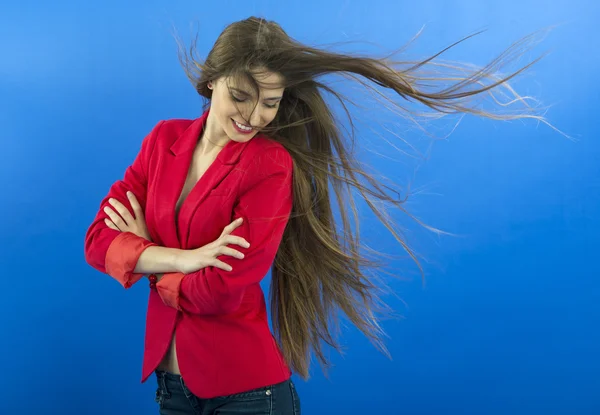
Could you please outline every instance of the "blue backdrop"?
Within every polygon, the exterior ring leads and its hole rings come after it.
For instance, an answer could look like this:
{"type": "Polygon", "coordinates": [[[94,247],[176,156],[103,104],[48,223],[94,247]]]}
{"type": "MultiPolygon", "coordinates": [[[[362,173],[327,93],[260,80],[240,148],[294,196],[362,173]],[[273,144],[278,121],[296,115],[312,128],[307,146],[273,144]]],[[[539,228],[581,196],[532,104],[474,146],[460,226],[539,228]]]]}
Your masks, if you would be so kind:
{"type": "MultiPolygon", "coordinates": [[[[407,156],[385,150],[386,157],[374,157],[375,151],[360,154],[383,174],[421,190],[409,201],[410,211],[429,224],[457,235],[438,237],[409,223],[397,212],[392,214],[410,228],[409,241],[425,259],[425,286],[410,261],[399,260],[390,266],[408,279],[392,283],[400,298],[389,301],[405,319],[385,321],[392,361],[383,356],[351,327],[344,332],[345,356],[332,355],[334,366],[327,379],[316,367],[309,383],[296,379],[305,414],[600,414],[599,377],[600,269],[595,250],[600,248],[600,147],[597,122],[599,87],[596,70],[600,61],[597,24],[600,6],[591,0],[518,1],[428,0],[418,2],[272,1],[167,2],[163,1],[46,2],[25,0],[0,5],[0,178],[0,266],[2,277],[0,414],[156,414],[154,380],[139,384],[148,287],[144,284],[128,291],[84,263],[83,236],[110,184],[120,177],[137,152],[142,138],[159,119],[198,116],[201,102],[178,65],[172,27],[185,39],[199,32],[199,52],[204,56],[226,23],[256,14],[279,21],[292,36],[312,44],[359,40],[374,43],[361,48],[380,51],[400,47],[426,24],[425,32],[408,53],[419,59],[479,29],[489,30],[452,51],[448,57],[483,64],[526,33],[552,25],[560,24],[527,59],[553,51],[515,84],[521,93],[534,95],[551,106],[546,115],[554,125],[577,140],[568,139],[544,125],[533,122],[495,122],[467,117],[447,140],[436,142],[428,159],[416,166],[407,156]]],[[[365,212],[371,247],[393,254],[399,253],[390,236],[365,212]]],[[[361,125],[363,147],[382,152],[383,144],[376,136],[386,131],[366,118],[361,125]]],[[[425,143],[419,131],[406,128],[404,138],[418,145],[425,143]]]]}

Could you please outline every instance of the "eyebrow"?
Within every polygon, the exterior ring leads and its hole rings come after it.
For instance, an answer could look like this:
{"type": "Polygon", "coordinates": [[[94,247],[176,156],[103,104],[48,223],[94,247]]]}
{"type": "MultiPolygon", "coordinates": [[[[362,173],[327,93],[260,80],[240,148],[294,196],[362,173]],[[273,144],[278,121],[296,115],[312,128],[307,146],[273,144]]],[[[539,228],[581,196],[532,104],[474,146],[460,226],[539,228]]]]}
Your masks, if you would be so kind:
{"type": "MultiPolygon", "coordinates": [[[[232,87],[230,87],[230,90],[232,90],[248,97],[252,96],[248,93],[242,90],[232,87]]],[[[273,97],[265,98],[266,101],[270,101],[281,100],[282,98],[282,96],[278,96],[280,97],[273,97]]]]}

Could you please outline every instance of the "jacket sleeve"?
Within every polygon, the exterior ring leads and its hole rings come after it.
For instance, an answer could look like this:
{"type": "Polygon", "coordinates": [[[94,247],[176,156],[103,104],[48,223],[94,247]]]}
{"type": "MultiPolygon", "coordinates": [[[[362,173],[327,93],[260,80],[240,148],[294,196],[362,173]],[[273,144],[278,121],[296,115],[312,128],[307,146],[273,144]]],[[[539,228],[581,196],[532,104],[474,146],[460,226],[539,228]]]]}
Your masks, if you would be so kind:
{"type": "Polygon", "coordinates": [[[233,234],[245,238],[250,244],[250,248],[244,248],[237,245],[231,246],[245,255],[243,259],[222,255],[218,259],[230,265],[234,270],[227,271],[214,267],[207,267],[193,273],[165,273],[156,285],[157,291],[166,305],[188,313],[206,315],[226,314],[235,311],[240,305],[246,288],[250,285],[260,282],[270,269],[278,249],[292,209],[292,179],[293,165],[292,158],[286,150],[278,148],[260,156],[246,172],[240,187],[240,195],[234,207],[233,218],[244,217],[243,224],[234,230],[233,234]]]}
{"type": "Polygon", "coordinates": [[[139,152],[131,165],[126,169],[123,179],[115,182],[110,188],[108,193],[102,201],[96,215],[85,236],[84,251],[86,262],[98,271],[109,275],[119,282],[126,290],[145,275],[133,272],[141,254],[148,246],[157,245],[152,242],[129,232],[120,232],[107,227],[104,221],[108,216],[103,209],[107,206],[111,207],[108,201],[111,197],[122,203],[132,212],[132,208],[126,195],[127,191],[131,191],[139,202],[143,210],[145,210],[147,192],[149,159],[155,145],[159,131],[164,121],[160,121],[144,139],[139,152]]]}

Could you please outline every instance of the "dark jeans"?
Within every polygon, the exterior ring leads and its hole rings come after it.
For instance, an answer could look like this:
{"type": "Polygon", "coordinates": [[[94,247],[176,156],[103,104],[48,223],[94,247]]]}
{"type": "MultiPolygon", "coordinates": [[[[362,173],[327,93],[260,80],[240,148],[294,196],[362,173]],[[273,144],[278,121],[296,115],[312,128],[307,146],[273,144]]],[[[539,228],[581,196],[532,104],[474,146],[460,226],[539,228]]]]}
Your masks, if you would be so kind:
{"type": "Polygon", "coordinates": [[[300,415],[300,401],[293,382],[289,380],[272,386],[251,390],[243,393],[207,399],[198,398],[190,392],[181,376],[157,370],[156,375],[158,386],[156,393],[156,401],[159,405],[159,415],[235,415],[240,414],[263,415],[300,415]]]}

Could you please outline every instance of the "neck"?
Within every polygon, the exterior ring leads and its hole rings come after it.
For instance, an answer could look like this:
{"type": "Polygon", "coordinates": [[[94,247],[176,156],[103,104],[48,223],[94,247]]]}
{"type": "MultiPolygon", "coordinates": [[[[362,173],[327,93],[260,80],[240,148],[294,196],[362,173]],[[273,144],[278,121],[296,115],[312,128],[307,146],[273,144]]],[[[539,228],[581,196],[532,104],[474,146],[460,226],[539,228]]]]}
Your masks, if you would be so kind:
{"type": "Polygon", "coordinates": [[[209,113],[203,129],[202,135],[198,144],[199,150],[202,154],[209,154],[215,152],[219,152],[230,140],[230,139],[214,117],[213,113],[209,113]]]}

